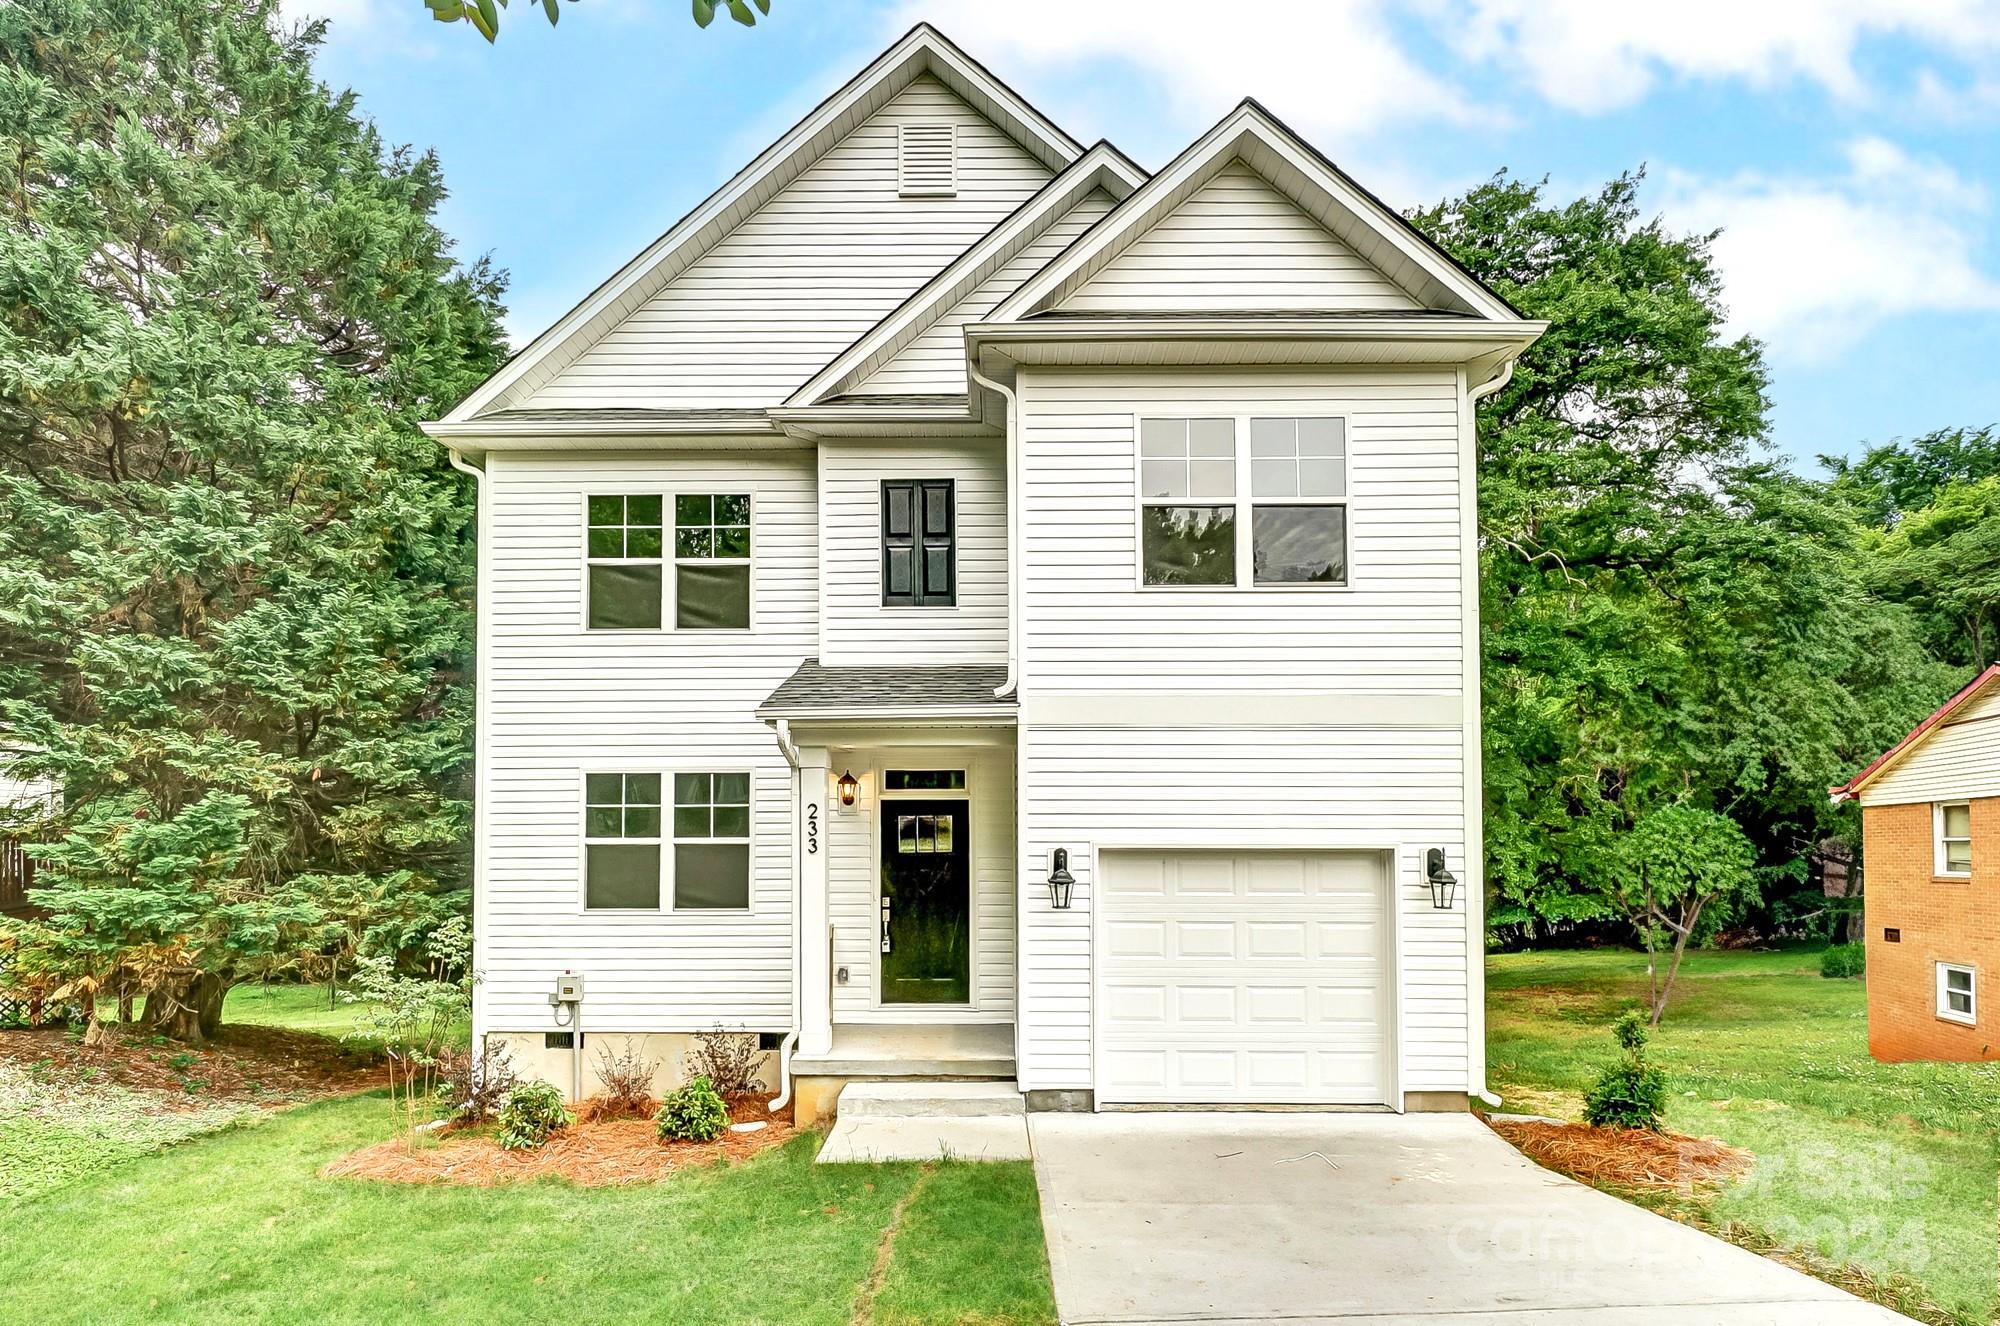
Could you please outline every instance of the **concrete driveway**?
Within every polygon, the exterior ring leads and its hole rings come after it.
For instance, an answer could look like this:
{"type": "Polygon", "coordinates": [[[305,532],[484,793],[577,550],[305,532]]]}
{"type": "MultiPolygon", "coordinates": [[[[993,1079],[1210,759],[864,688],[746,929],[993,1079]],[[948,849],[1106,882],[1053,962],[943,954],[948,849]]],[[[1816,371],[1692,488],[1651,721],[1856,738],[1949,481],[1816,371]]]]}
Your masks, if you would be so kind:
{"type": "Polygon", "coordinates": [[[1454,1326],[1661,1326],[1672,1322],[1726,1326],[1884,1326],[1909,1320],[1771,1261],[1543,1170],[1467,1115],[1161,1113],[1031,1114],[1030,1127],[1060,1316],[1064,1323],[1355,1323],[1382,1326],[1446,1322],[1454,1326]]]}

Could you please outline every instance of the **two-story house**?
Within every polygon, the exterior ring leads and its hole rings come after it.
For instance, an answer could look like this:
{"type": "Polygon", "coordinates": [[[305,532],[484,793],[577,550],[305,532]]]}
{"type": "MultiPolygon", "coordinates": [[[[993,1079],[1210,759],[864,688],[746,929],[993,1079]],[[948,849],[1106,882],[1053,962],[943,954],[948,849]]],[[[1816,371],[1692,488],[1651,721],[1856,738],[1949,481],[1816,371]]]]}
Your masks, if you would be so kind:
{"type": "Polygon", "coordinates": [[[1106,144],[1081,145],[936,31],[916,27],[526,348],[431,431],[480,482],[476,1036],[564,1083],[573,1033],[641,1036],[661,1056],[715,1024],[761,1034],[809,1114],[852,1079],[979,1076],[1018,1085],[1031,1109],[1190,1103],[1460,1108],[1484,1087],[1474,410],[1541,330],[1255,103],[1247,100],[1154,175],[1106,144]],[[580,1003],[550,1003],[564,972],[584,978],[580,1003]]]}
{"type": "Polygon", "coordinates": [[[1869,1048],[1882,1061],[1934,1060],[1979,1061],[2000,1058],[2000,1016],[1993,1007],[1991,983],[2000,971],[2000,664],[1989,666],[1890,749],[1845,784],[1829,790],[1836,805],[1852,799],[1861,806],[1864,844],[1864,912],[1869,1048]]]}

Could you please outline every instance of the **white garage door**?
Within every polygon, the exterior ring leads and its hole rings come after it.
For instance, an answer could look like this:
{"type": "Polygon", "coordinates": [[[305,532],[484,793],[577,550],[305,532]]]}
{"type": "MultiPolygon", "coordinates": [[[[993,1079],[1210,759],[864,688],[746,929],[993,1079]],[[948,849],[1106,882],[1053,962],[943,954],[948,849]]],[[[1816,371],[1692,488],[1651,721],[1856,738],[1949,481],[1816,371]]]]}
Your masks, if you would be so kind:
{"type": "Polygon", "coordinates": [[[1385,861],[1381,853],[1104,852],[1100,857],[1096,1096],[1104,1103],[1389,1103],[1392,1055],[1385,861]]]}

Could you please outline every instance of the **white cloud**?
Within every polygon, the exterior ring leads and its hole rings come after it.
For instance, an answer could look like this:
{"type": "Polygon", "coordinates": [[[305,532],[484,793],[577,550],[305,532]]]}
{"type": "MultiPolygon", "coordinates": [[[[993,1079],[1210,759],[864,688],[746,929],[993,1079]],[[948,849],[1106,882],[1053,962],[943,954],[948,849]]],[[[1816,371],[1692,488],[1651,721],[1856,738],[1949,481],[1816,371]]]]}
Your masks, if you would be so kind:
{"type": "Polygon", "coordinates": [[[1069,82],[1091,63],[1125,66],[1152,82],[1181,128],[1211,124],[1245,96],[1252,94],[1311,138],[1338,143],[1391,125],[1419,121],[1468,122],[1481,114],[1457,84],[1421,68],[1397,43],[1378,0],[1257,0],[1229,5],[1207,0],[931,0],[899,0],[892,27],[926,19],[1003,72],[1025,66],[1038,86],[1069,82]]]}
{"type": "Polygon", "coordinates": [[[1853,59],[1864,38],[1900,37],[1957,61],[2000,51],[2000,4],[1992,0],[1684,0],[1672,7],[1591,0],[1440,0],[1427,8],[1438,35],[1463,56],[1492,63],[1526,83],[1546,101],[1568,110],[1596,113],[1636,104],[1664,77],[1694,80],[1741,80],[1765,88],[1796,79],[1814,83],[1845,100],[1867,98],[1867,78],[1853,59]]]}
{"type": "Polygon", "coordinates": [[[1990,204],[1984,189],[1938,161],[1914,157],[1892,143],[1871,136],[1848,144],[1845,173],[1817,180],[1747,172],[1718,180],[1667,170],[1657,200],[1669,223],[1680,228],[1723,231],[1714,244],[1734,328],[1766,340],[1777,357],[1819,362],[1836,356],[1879,323],[1909,314],[2000,311],[2000,282],[1981,270],[1975,247],[1990,204]]]}

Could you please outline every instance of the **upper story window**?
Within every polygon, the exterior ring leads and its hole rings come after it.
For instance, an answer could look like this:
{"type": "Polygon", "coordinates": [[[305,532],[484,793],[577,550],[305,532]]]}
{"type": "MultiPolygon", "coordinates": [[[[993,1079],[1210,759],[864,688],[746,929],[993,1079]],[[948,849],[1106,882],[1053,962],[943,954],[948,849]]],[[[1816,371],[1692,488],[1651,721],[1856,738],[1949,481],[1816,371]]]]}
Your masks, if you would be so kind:
{"type": "Polygon", "coordinates": [[[881,493],[882,531],[882,603],[887,606],[955,606],[955,493],[953,480],[884,480],[881,493]]]}
{"type": "Polygon", "coordinates": [[[1256,584],[1346,584],[1347,574],[1347,535],[1345,421],[1338,418],[1252,418],[1250,428],[1253,509],[1251,527],[1253,576],[1256,584]]]}
{"type": "Polygon", "coordinates": [[[586,500],[587,628],[597,630],[648,630],[662,627],[669,595],[676,629],[746,629],[750,624],[751,573],[750,497],[746,494],[683,494],[672,498],[672,581],[664,571],[669,559],[665,521],[666,499],[657,494],[589,496],[586,500]]]}
{"type": "Polygon", "coordinates": [[[1940,962],[1936,969],[1937,993],[1936,1013],[1939,1018],[1971,1025],[1976,1024],[1976,971],[1970,966],[1940,962]]]}
{"type": "Polygon", "coordinates": [[[587,626],[592,629],[659,629],[661,622],[663,559],[662,497],[655,495],[591,495],[587,500],[587,553],[588,567],[587,626]]]}
{"type": "Polygon", "coordinates": [[[1237,506],[1235,420],[1223,418],[1147,418],[1140,423],[1140,468],[1142,580],[1148,586],[1211,586],[1236,584],[1237,506]]]}
{"type": "Polygon", "coordinates": [[[746,629],[750,626],[751,578],[751,501],[748,495],[683,495],[675,497],[675,625],[681,629],[746,629]]]}
{"type": "Polygon", "coordinates": [[[956,193],[956,123],[951,121],[901,123],[898,127],[898,190],[901,197],[951,197],[956,193]]]}
{"type": "Polygon", "coordinates": [[[1972,867],[1971,810],[1969,802],[1937,804],[1934,808],[1934,824],[1935,846],[1934,872],[1943,875],[1970,875],[1972,867]]]}
{"type": "Polygon", "coordinates": [[[1345,586],[1348,582],[1348,497],[1346,423],[1339,417],[1247,416],[1236,418],[1141,418],[1139,451],[1141,582],[1148,586],[1345,586]],[[1247,494],[1249,509],[1247,521],[1240,510],[1247,494]],[[1247,434],[1247,451],[1238,441],[1247,434]]]}

